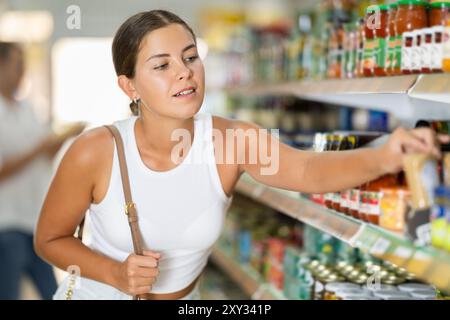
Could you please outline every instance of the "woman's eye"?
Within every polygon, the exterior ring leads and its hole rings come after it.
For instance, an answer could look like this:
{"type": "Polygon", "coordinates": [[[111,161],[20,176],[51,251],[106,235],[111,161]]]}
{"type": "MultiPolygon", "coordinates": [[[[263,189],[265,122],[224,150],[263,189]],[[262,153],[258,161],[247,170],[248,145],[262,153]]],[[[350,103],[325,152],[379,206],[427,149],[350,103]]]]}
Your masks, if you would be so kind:
{"type": "Polygon", "coordinates": [[[198,57],[197,55],[193,56],[192,56],[185,59],[186,61],[191,62],[195,61],[198,57]]]}
{"type": "Polygon", "coordinates": [[[165,63],[165,64],[160,65],[154,68],[156,70],[162,70],[167,68],[168,64],[169,63],[165,63]]]}

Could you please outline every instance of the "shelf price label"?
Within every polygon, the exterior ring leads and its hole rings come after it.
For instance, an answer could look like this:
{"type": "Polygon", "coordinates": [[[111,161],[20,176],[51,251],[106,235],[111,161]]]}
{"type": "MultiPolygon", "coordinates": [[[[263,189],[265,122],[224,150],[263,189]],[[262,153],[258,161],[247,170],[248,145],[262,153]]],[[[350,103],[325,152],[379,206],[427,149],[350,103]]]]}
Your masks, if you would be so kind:
{"type": "Polygon", "coordinates": [[[411,257],[413,253],[413,250],[409,248],[403,246],[399,246],[395,249],[394,254],[396,256],[402,258],[407,259],[411,257]]]}
{"type": "Polygon", "coordinates": [[[380,239],[379,237],[371,248],[369,252],[374,255],[384,255],[387,251],[391,243],[390,241],[384,238],[380,237],[380,239]]]}

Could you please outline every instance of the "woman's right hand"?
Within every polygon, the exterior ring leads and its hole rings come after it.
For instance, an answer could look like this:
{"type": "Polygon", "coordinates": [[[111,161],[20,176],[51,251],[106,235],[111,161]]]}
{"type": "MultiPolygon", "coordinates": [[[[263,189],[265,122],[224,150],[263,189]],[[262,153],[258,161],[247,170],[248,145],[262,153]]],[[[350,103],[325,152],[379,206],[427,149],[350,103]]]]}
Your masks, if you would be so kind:
{"type": "Polygon", "coordinates": [[[144,250],[143,255],[130,254],[124,262],[118,264],[114,271],[115,287],[124,292],[130,295],[136,295],[149,293],[159,273],[158,264],[160,258],[160,254],[149,250],[144,250]]]}

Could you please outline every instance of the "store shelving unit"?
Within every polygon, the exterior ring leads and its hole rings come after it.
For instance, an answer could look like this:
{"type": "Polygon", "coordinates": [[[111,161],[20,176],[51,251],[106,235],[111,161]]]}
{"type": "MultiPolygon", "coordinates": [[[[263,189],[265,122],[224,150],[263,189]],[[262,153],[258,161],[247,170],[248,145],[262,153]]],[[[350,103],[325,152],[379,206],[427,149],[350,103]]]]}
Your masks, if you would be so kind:
{"type": "Polygon", "coordinates": [[[262,300],[284,300],[285,298],[282,293],[271,285],[263,282],[263,281],[256,271],[247,266],[243,265],[236,261],[222,249],[218,246],[216,246],[211,255],[211,260],[219,267],[237,284],[241,287],[241,289],[253,299],[262,300]]]}
{"type": "Polygon", "coordinates": [[[417,278],[432,284],[446,292],[450,292],[450,254],[444,251],[429,247],[420,247],[415,245],[403,236],[373,225],[365,223],[319,205],[300,197],[299,193],[266,186],[257,182],[247,175],[243,175],[235,190],[261,203],[323,231],[343,241],[352,246],[357,247],[381,259],[389,261],[415,274],[417,278]]]}
{"type": "Polygon", "coordinates": [[[430,74],[428,75],[410,75],[387,77],[361,78],[355,79],[338,79],[318,81],[308,81],[288,82],[272,84],[258,84],[235,87],[229,87],[225,89],[229,94],[252,95],[292,95],[303,99],[361,108],[385,111],[393,114],[401,119],[415,119],[419,118],[434,119],[450,118],[450,74],[430,74]]]}
{"type": "MultiPolygon", "coordinates": [[[[225,88],[225,92],[232,95],[254,96],[269,95],[289,95],[308,100],[366,109],[378,110],[388,112],[405,121],[413,124],[417,119],[450,119],[450,74],[422,74],[390,77],[384,77],[314,81],[285,82],[269,84],[257,84],[225,88]]],[[[323,231],[339,239],[352,246],[357,247],[383,260],[390,261],[412,273],[419,279],[429,283],[446,292],[450,292],[450,253],[433,248],[417,246],[404,236],[361,221],[318,205],[300,196],[298,192],[293,192],[266,186],[256,182],[247,175],[243,175],[235,190],[263,204],[323,231]]]]}

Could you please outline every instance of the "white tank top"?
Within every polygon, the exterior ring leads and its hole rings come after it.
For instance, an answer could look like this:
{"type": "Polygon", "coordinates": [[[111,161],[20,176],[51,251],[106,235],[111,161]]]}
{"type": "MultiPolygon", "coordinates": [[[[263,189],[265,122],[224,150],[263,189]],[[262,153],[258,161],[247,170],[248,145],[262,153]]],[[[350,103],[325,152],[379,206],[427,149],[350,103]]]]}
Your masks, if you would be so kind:
{"type": "MultiPolygon", "coordinates": [[[[161,172],[152,170],[143,163],[138,150],[135,137],[134,128],[137,117],[132,117],[115,123],[123,138],[133,200],[135,202],[139,219],[139,225],[146,248],[162,253],[159,265],[160,273],[152,289],[152,293],[168,293],[183,289],[199,276],[206,264],[212,247],[221,233],[225,215],[232,199],[224,193],[217,170],[212,139],[212,115],[198,113],[194,118],[194,136],[193,143],[185,159],[173,169],[161,172]]],[[[117,154],[115,146],[110,183],[104,199],[98,204],[90,204],[91,233],[91,248],[115,260],[124,261],[133,250],[131,234],[124,210],[124,198],[117,154]]]]}

